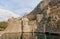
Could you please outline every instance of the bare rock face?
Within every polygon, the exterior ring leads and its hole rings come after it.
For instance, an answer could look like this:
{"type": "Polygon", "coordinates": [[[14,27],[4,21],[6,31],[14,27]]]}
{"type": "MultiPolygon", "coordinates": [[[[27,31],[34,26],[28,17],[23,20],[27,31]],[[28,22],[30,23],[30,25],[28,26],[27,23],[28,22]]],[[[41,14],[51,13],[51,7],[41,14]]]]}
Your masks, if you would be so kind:
{"type": "Polygon", "coordinates": [[[29,14],[28,13],[27,17],[29,20],[33,20],[37,18],[36,17],[33,13],[29,14]]]}
{"type": "Polygon", "coordinates": [[[59,30],[60,26],[60,20],[59,22],[60,18],[60,0],[44,0],[40,2],[30,14],[28,15],[28,19],[33,20],[33,19],[36,20],[38,23],[37,30],[35,31],[40,32],[45,32],[56,33],[60,32],[60,28],[59,30]],[[39,15],[41,15],[42,13],[42,16],[39,17],[39,15]],[[30,17],[33,16],[35,17],[29,18],[30,17]],[[35,19],[35,18],[36,18],[37,19],[35,19]],[[40,20],[40,21],[39,22],[39,20],[40,20]]]}

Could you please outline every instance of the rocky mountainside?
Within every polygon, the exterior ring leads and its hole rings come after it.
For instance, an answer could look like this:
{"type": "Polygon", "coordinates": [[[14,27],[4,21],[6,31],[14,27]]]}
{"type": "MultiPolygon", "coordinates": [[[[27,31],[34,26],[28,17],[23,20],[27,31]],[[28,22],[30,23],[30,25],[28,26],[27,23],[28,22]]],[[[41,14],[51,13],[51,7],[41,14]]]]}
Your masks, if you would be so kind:
{"type": "Polygon", "coordinates": [[[55,33],[59,33],[60,31],[60,0],[44,0],[40,2],[31,13],[27,15],[27,18],[30,20],[36,20],[39,25],[37,27],[36,31],[39,32],[46,32],[55,33]]]}

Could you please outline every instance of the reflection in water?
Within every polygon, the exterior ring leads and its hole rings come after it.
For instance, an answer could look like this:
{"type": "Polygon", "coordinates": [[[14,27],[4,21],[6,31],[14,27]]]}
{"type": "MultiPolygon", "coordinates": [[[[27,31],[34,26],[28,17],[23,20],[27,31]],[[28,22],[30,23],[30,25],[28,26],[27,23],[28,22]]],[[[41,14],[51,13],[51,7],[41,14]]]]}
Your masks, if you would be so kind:
{"type": "Polygon", "coordinates": [[[37,37],[37,39],[60,39],[60,36],[58,35],[54,35],[48,34],[36,33],[35,33],[37,37]]]}
{"type": "Polygon", "coordinates": [[[5,34],[0,37],[0,39],[60,39],[60,36],[58,35],[53,35],[40,33],[14,33],[16,34],[12,33],[13,34],[9,33],[11,34],[5,34]]]}

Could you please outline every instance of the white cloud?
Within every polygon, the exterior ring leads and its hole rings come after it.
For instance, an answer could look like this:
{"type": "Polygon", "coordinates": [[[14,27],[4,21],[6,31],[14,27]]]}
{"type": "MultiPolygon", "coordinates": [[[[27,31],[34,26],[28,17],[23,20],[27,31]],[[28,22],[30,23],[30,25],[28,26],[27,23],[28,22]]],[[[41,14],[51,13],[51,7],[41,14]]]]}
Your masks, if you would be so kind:
{"type": "Polygon", "coordinates": [[[25,13],[27,9],[30,13],[33,9],[34,9],[41,0],[0,0],[0,8],[2,8],[10,10],[16,13],[16,14],[20,14],[22,17],[25,13]]]}
{"type": "Polygon", "coordinates": [[[15,18],[20,17],[20,16],[8,10],[2,9],[0,9],[0,21],[7,20],[9,18],[14,17],[15,18]]]}

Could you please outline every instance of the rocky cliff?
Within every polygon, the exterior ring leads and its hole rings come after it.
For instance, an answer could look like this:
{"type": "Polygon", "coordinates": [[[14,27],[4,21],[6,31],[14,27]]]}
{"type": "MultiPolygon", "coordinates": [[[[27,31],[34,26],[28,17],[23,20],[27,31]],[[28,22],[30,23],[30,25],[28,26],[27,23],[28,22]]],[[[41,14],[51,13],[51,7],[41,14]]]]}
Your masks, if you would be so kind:
{"type": "Polygon", "coordinates": [[[60,0],[44,0],[40,2],[31,13],[27,15],[27,18],[31,21],[32,20],[36,20],[37,24],[38,22],[37,28],[35,32],[43,32],[56,33],[60,33],[60,0]]]}

